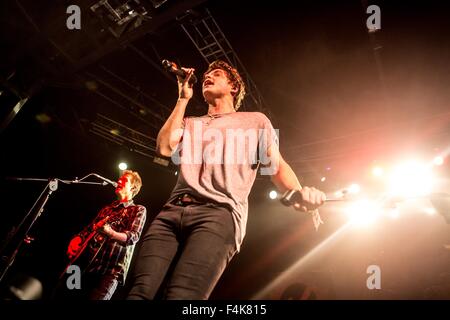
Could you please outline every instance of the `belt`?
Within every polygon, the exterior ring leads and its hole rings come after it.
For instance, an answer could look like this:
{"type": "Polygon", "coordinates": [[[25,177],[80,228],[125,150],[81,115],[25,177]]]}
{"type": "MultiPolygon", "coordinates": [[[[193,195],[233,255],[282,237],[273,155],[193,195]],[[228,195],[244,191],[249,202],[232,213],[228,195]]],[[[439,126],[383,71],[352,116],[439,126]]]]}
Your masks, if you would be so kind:
{"type": "Polygon", "coordinates": [[[205,203],[196,199],[196,198],[189,194],[185,193],[178,196],[172,201],[172,204],[179,206],[185,206],[193,204],[200,204],[205,203]]]}

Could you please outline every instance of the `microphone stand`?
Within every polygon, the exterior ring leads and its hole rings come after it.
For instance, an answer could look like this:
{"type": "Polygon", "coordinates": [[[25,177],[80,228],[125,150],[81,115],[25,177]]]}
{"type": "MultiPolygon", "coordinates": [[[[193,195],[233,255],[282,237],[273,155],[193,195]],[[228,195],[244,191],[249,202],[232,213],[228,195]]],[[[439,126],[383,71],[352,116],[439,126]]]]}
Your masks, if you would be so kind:
{"type": "Polygon", "coordinates": [[[31,208],[14,231],[8,235],[6,240],[0,251],[0,254],[2,265],[1,264],[0,284],[13,264],[18,253],[24,243],[30,244],[34,239],[29,236],[28,234],[37,220],[43,212],[44,208],[52,193],[58,190],[58,182],[65,184],[79,184],[102,185],[104,186],[108,184],[106,181],[102,182],[94,182],[82,181],[92,175],[96,176],[96,174],[92,173],[80,179],[76,178],[75,180],[64,180],[56,178],[48,179],[30,178],[10,177],[6,180],[21,181],[30,181],[47,182],[47,184],[31,208]],[[26,230],[22,239],[18,243],[9,255],[8,254],[4,254],[12,243],[17,238],[20,230],[26,227],[26,230]],[[24,225],[30,216],[32,216],[31,222],[26,226],[24,225]]]}

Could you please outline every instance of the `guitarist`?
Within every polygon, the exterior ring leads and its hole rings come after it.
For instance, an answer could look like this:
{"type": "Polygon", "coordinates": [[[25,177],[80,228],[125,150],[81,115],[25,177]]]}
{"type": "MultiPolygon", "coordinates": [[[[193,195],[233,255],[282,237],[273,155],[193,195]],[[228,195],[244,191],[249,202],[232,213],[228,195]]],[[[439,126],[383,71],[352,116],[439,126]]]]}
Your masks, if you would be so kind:
{"type": "Polygon", "coordinates": [[[82,296],[94,300],[110,300],[119,283],[123,284],[127,275],[135,245],[139,239],[146,220],[146,207],[134,204],[133,199],[139,192],[142,185],[142,181],[138,173],[130,170],[125,170],[117,182],[116,193],[118,200],[103,208],[91,224],[73,238],[68,247],[67,254],[72,264],[76,265],[81,261],[87,262],[87,266],[79,265],[82,271],[81,284],[82,296]]]}

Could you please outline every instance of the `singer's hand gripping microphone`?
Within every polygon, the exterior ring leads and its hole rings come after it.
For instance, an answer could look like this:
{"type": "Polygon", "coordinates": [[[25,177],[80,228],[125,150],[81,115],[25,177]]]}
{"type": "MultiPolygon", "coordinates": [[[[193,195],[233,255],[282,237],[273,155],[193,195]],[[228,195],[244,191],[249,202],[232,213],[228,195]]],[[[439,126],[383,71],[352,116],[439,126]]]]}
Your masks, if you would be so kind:
{"type": "MultiPolygon", "coordinates": [[[[173,73],[183,78],[185,78],[187,74],[185,71],[178,67],[175,63],[168,60],[162,60],[162,64],[166,71],[173,73]]],[[[189,80],[190,85],[191,84],[195,84],[197,81],[196,75],[192,74],[189,80]]]]}

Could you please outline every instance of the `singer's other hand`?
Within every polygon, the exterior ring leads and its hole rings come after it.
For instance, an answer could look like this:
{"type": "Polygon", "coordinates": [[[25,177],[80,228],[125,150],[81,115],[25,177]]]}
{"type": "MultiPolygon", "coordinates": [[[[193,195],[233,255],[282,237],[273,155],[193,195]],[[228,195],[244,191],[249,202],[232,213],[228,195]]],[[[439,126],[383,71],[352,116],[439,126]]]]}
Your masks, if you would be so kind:
{"type": "Polygon", "coordinates": [[[196,69],[190,68],[180,68],[186,72],[186,77],[183,78],[179,76],[177,76],[178,82],[179,94],[179,98],[184,99],[188,99],[192,98],[193,94],[193,91],[192,84],[189,83],[189,80],[193,74],[195,70],[196,69]]]}
{"type": "Polygon", "coordinates": [[[304,187],[299,191],[302,196],[302,200],[301,203],[296,203],[294,206],[295,209],[301,211],[305,212],[317,209],[320,206],[324,203],[326,199],[326,194],[321,191],[313,187],[304,187]]]}

